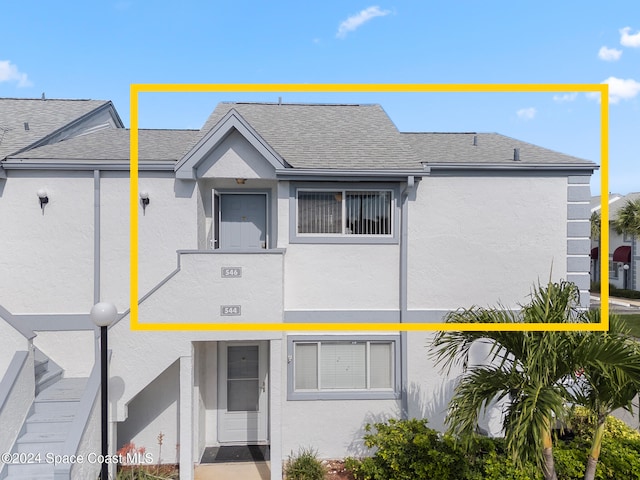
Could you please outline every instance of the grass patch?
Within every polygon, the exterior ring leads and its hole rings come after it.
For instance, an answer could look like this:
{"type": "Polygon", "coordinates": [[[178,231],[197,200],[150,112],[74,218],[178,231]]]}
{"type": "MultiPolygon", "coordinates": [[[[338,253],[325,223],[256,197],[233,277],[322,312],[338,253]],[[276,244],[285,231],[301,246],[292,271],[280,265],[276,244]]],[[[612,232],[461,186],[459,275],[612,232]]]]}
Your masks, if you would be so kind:
{"type": "Polygon", "coordinates": [[[640,314],[624,314],[620,313],[619,316],[624,323],[630,330],[632,335],[636,337],[640,338],[640,314]]]}

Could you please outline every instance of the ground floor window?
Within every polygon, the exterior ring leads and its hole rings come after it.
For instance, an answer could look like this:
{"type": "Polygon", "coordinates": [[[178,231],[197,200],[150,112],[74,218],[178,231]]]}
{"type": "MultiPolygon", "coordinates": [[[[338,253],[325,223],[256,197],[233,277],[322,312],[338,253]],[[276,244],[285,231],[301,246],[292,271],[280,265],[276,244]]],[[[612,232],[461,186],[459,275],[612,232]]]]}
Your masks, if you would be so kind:
{"type": "Polygon", "coordinates": [[[399,347],[397,338],[386,337],[307,337],[302,336],[289,339],[289,372],[290,396],[301,399],[324,398],[359,398],[380,395],[393,398],[397,391],[396,385],[399,367],[398,354],[399,347]]]}

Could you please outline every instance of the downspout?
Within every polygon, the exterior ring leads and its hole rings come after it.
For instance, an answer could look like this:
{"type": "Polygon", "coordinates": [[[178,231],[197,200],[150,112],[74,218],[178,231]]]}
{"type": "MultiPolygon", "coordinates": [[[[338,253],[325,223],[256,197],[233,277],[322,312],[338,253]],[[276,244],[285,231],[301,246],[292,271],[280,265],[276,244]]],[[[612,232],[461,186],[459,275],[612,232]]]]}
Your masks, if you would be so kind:
{"type": "MultiPolygon", "coordinates": [[[[93,173],[94,181],[94,263],[93,267],[94,273],[93,304],[100,302],[100,245],[100,225],[101,221],[100,216],[100,178],[101,180],[100,170],[95,169],[93,173]]],[[[100,350],[99,345],[100,329],[95,329],[95,346],[94,350],[95,354],[95,361],[97,365],[100,360],[100,350]]]]}
{"type": "MultiPolygon", "coordinates": [[[[399,322],[404,324],[407,320],[408,292],[407,294],[408,256],[407,250],[408,246],[408,196],[415,188],[415,177],[411,175],[407,177],[407,181],[405,186],[401,193],[400,244],[399,245],[399,322]]],[[[408,388],[407,331],[401,331],[400,336],[401,364],[400,368],[401,382],[401,419],[408,419],[409,414],[408,407],[408,388]]]]}
{"type": "Polygon", "coordinates": [[[94,170],[94,249],[94,284],[93,301],[94,305],[100,301],[100,170],[94,170]]]}

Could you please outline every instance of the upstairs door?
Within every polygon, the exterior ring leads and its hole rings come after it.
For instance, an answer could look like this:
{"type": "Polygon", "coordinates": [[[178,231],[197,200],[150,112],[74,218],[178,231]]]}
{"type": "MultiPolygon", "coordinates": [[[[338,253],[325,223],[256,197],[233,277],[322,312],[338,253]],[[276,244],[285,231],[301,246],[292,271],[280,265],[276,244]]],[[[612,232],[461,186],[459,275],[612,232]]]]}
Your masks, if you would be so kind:
{"type": "Polygon", "coordinates": [[[219,227],[213,229],[218,231],[218,238],[217,247],[222,249],[241,250],[263,249],[267,248],[267,194],[226,194],[219,194],[218,202],[219,206],[213,210],[219,210],[219,227]]]}

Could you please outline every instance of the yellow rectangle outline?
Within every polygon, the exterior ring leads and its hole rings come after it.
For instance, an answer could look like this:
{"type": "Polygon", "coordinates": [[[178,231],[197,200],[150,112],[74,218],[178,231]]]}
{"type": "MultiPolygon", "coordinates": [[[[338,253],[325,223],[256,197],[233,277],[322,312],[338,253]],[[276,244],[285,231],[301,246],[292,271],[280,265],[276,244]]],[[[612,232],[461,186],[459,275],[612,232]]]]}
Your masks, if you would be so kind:
{"type": "Polygon", "coordinates": [[[609,100],[607,84],[130,84],[130,113],[131,117],[130,142],[130,281],[131,306],[129,314],[131,330],[178,331],[201,331],[205,330],[236,331],[445,331],[607,331],[609,327],[609,292],[607,287],[609,282],[608,256],[601,253],[609,251],[608,166],[608,106],[609,100]],[[538,323],[506,324],[484,323],[471,324],[459,323],[287,323],[235,323],[231,324],[207,323],[139,323],[138,312],[138,93],[181,93],[186,92],[347,92],[351,93],[374,92],[464,92],[468,93],[491,92],[501,93],[506,92],[600,92],[601,148],[601,226],[601,238],[599,255],[601,276],[601,322],[589,324],[577,323],[538,323]]]}

